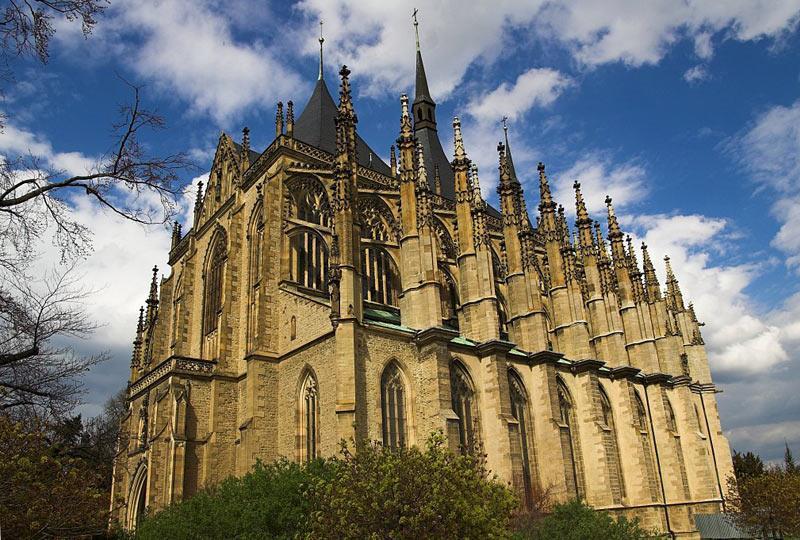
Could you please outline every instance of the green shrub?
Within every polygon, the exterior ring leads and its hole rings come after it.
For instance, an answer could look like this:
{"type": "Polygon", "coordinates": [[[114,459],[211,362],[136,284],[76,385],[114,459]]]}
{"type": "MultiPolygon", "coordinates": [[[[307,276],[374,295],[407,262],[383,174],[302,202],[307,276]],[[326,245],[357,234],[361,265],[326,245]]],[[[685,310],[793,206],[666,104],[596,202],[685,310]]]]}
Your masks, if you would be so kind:
{"type": "Polygon", "coordinates": [[[258,538],[289,539],[304,534],[309,510],[309,503],[302,493],[316,479],[331,474],[331,465],[321,459],[305,466],[283,460],[266,466],[259,462],[251,472],[240,478],[228,478],[216,486],[198,493],[193,497],[146,518],[136,530],[136,540],[189,539],[254,539],[258,538]]]}
{"type": "Polygon", "coordinates": [[[333,476],[318,477],[308,491],[313,503],[308,536],[315,539],[367,539],[374,538],[405,539],[442,538],[477,539],[510,537],[509,520],[518,503],[510,488],[489,476],[483,465],[483,457],[453,455],[445,446],[444,436],[435,433],[427,442],[424,450],[417,448],[391,450],[376,444],[359,445],[354,455],[343,445],[341,457],[334,458],[333,476]]]}
{"type": "Polygon", "coordinates": [[[515,535],[518,539],[545,540],[557,539],[562,540],[636,540],[653,537],[655,533],[642,528],[637,520],[628,520],[624,516],[616,520],[606,513],[593,510],[581,501],[573,501],[568,503],[557,505],[553,508],[553,512],[544,518],[537,524],[523,534],[515,535]]]}

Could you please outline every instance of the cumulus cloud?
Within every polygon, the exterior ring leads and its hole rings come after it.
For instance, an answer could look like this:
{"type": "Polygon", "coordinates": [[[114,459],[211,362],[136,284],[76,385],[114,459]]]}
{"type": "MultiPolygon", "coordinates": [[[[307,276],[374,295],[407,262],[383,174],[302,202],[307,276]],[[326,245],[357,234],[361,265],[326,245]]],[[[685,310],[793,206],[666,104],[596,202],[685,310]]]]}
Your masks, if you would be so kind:
{"type": "Polygon", "coordinates": [[[519,75],[514,83],[503,82],[495,89],[472,99],[468,106],[468,113],[480,121],[495,121],[506,115],[510,120],[515,120],[529,111],[533,106],[546,106],[554,102],[561,93],[572,83],[571,79],[556,70],[548,68],[532,68],[519,75]]]}
{"type": "Polygon", "coordinates": [[[75,151],[67,152],[56,151],[46,139],[26,129],[11,123],[7,123],[0,132],[0,153],[4,158],[9,159],[19,156],[35,158],[40,161],[41,165],[73,175],[85,174],[93,169],[96,164],[96,159],[75,151]]]}
{"type": "Polygon", "coordinates": [[[702,82],[710,78],[710,74],[705,65],[699,64],[694,66],[686,71],[683,76],[684,80],[690,84],[702,82]]]}
{"type": "Polygon", "coordinates": [[[622,209],[641,201],[647,192],[646,171],[643,165],[635,161],[616,163],[609,156],[602,152],[594,152],[576,162],[566,170],[550,175],[555,197],[565,208],[567,215],[574,216],[575,212],[573,183],[578,180],[589,212],[597,216],[606,214],[605,200],[606,194],[612,197],[616,209],[622,209]]]}

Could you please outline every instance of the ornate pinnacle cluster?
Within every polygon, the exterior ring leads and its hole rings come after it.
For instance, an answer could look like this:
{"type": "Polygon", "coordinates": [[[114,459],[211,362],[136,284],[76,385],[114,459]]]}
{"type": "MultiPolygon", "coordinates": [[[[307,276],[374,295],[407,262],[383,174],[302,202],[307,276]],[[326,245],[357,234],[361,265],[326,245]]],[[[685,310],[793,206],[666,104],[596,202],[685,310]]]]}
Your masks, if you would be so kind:
{"type": "Polygon", "coordinates": [[[576,196],[576,225],[580,228],[590,228],[592,221],[589,216],[585,202],[582,193],[580,189],[581,185],[579,182],[575,181],[573,185],[576,196]]]}
{"type": "Polygon", "coordinates": [[[242,171],[245,171],[250,165],[249,161],[250,147],[250,131],[248,127],[244,127],[242,131],[242,141],[240,159],[242,171]]]}
{"type": "Polygon", "coordinates": [[[283,125],[284,121],[283,112],[283,105],[282,101],[278,101],[276,109],[275,130],[276,134],[276,138],[283,134],[283,125]]]}
{"type": "Polygon", "coordinates": [[[400,99],[401,103],[401,111],[400,134],[397,143],[402,146],[402,142],[408,142],[413,140],[413,129],[409,113],[408,100],[409,102],[407,94],[402,94],[400,99]]]}
{"type": "Polygon", "coordinates": [[[652,263],[647,246],[643,241],[642,245],[643,265],[645,285],[645,291],[647,295],[647,299],[652,302],[661,299],[661,291],[660,287],[653,263],[652,263]]]}
{"type": "Polygon", "coordinates": [[[196,197],[194,209],[195,217],[199,213],[202,206],[203,198],[203,187],[204,185],[202,181],[199,181],[198,184],[196,197]]]}
{"type": "Polygon", "coordinates": [[[464,170],[468,168],[470,161],[465,150],[460,120],[458,117],[454,117],[453,121],[454,139],[454,159],[452,163],[454,168],[464,170]]]}
{"type": "Polygon", "coordinates": [[[131,369],[138,369],[141,365],[141,347],[143,340],[142,338],[144,329],[144,307],[142,306],[139,310],[138,320],[136,330],[136,335],[133,344],[133,349],[131,361],[131,369]]]}
{"type": "Polygon", "coordinates": [[[435,164],[434,169],[434,190],[437,195],[442,195],[442,187],[439,166],[435,164]]]}
{"type": "Polygon", "coordinates": [[[608,235],[609,239],[622,238],[623,234],[621,230],[613,207],[612,200],[611,196],[606,196],[605,202],[607,206],[608,218],[608,235]]]}
{"type": "Polygon", "coordinates": [[[345,64],[343,65],[339,72],[341,79],[340,90],[339,115],[351,118],[354,123],[357,121],[354,111],[349,80],[350,71],[345,64]]]}
{"type": "Polygon", "coordinates": [[[397,173],[397,162],[396,149],[395,145],[391,145],[390,150],[390,163],[391,173],[394,178],[397,173]]]}
{"type": "Polygon", "coordinates": [[[681,290],[677,280],[672,269],[669,256],[665,256],[664,258],[666,270],[666,278],[667,293],[666,295],[667,305],[671,310],[680,312],[685,309],[681,290]]]}
{"type": "Polygon", "coordinates": [[[288,137],[293,137],[294,126],[295,120],[294,118],[293,101],[289,100],[287,104],[286,123],[286,129],[288,137]]]}
{"type": "Polygon", "coordinates": [[[174,221],[172,234],[171,241],[171,249],[174,249],[180,241],[182,237],[181,234],[181,226],[178,221],[174,221]]]}
{"type": "Polygon", "coordinates": [[[553,200],[545,169],[544,163],[539,162],[537,167],[539,174],[540,200],[539,208],[542,213],[551,212],[557,207],[553,200]]]}

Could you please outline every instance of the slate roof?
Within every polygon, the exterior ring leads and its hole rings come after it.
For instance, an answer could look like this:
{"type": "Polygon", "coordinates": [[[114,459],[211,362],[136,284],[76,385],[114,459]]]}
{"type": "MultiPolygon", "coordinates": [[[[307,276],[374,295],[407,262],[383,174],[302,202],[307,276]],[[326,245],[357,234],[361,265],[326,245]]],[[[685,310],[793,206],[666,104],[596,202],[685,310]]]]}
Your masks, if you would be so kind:
{"type": "Polygon", "coordinates": [[[694,516],[695,520],[695,524],[703,539],[715,539],[719,540],[726,539],[749,539],[754,537],[744,532],[737,528],[728,517],[723,514],[718,513],[716,514],[697,514],[694,516]]]}
{"type": "MultiPolygon", "coordinates": [[[[319,79],[310,98],[294,126],[294,137],[308,144],[332,154],[336,155],[336,135],[335,120],[338,110],[336,105],[323,79],[319,79]]],[[[387,176],[391,175],[391,169],[367,144],[361,137],[357,135],[356,151],[358,164],[387,176]]]]}

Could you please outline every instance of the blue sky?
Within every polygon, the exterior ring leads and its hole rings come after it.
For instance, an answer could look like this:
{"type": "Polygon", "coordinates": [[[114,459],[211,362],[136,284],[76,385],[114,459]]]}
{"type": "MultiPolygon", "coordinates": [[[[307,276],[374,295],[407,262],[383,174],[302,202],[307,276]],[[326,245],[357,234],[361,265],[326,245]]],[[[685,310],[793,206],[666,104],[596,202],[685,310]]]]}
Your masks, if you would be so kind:
{"type": "MultiPolygon", "coordinates": [[[[611,194],[627,231],[648,243],[655,258],[670,254],[685,293],[696,302],[717,383],[723,424],[735,449],[755,450],[771,460],[780,457],[785,439],[800,452],[800,282],[800,63],[799,0],[676,3],[671,0],[476,2],[466,4],[450,0],[419,5],[422,49],[445,149],[451,148],[450,118],[461,116],[468,153],[479,163],[484,192],[495,201],[496,143],[501,135],[500,117],[510,116],[510,135],[517,171],[526,185],[530,209],[538,203],[535,162],[545,161],[560,202],[573,212],[572,181],[580,180],[593,217],[602,218],[604,195],[611,194]]],[[[254,148],[261,150],[274,138],[274,102],[294,100],[298,115],[316,80],[319,19],[324,20],[326,79],[335,94],[337,66],[345,62],[351,68],[361,135],[383,156],[397,135],[400,92],[413,92],[414,42],[410,2],[309,0],[298,3],[137,1],[113,2],[88,40],[71,23],[59,22],[49,64],[18,60],[12,66],[17,79],[7,85],[2,108],[10,117],[0,140],[0,154],[35,153],[53,165],[78,173],[107,150],[117,106],[128,101],[131,93],[120,77],[144,86],[144,101],[167,119],[169,128],[146,139],[159,152],[187,151],[200,167],[186,176],[187,184],[204,177],[221,129],[239,139],[242,126],[249,126],[254,148]]],[[[87,309],[106,325],[79,346],[82,350],[110,350],[115,358],[88,374],[87,413],[95,412],[106,397],[125,384],[137,307],[146,295],[150,268],[155,262],[165,270],[169,231],[123,223],[89,204],[76,202],[76,214],[95,232],[94,251],[83,266],[87,281],[100,290],[87,309]]],[[[54,261],[53,249],[42,247],[41,269],[54,261]]]]}

